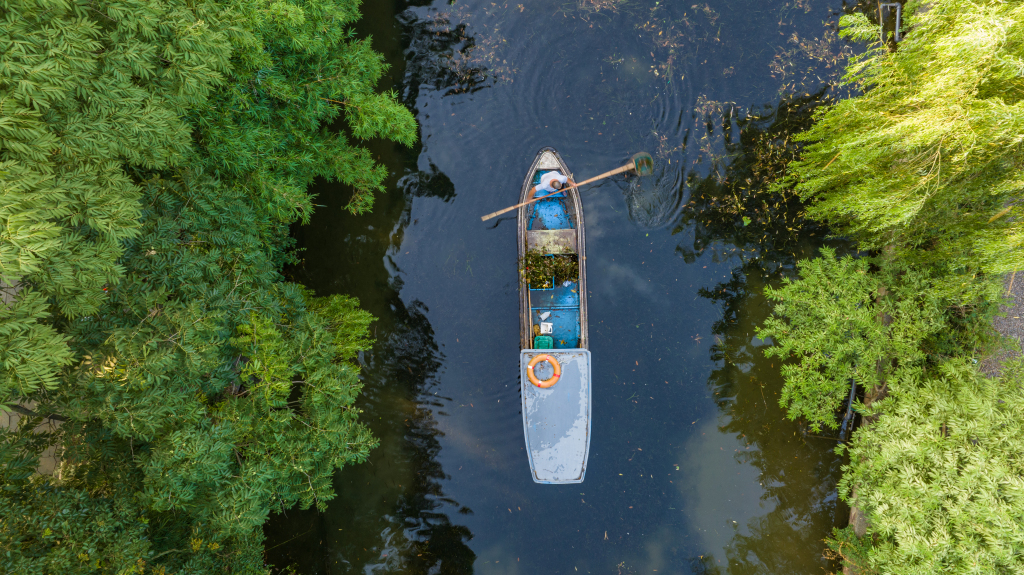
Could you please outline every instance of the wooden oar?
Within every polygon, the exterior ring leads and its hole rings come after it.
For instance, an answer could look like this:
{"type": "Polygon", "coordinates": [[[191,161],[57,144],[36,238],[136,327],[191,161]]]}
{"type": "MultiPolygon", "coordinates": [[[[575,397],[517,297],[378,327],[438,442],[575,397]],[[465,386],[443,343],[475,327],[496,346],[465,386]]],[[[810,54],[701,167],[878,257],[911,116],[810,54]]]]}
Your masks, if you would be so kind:
{"type": "Polygon", "coordinates": [[[482,221],[486,221],[502,214],[565,191],[571,188],[578,188],[583,185],[631,170],[635,170],[637,174],[642,176],[649,175],[653,170],[653,160],[650,155],[644,152],[641,152],[634,155],[630,163],[581,182],[545,195],[540,197],[536,197],[529,200],[489,214],[481,217],[482,221]]]}

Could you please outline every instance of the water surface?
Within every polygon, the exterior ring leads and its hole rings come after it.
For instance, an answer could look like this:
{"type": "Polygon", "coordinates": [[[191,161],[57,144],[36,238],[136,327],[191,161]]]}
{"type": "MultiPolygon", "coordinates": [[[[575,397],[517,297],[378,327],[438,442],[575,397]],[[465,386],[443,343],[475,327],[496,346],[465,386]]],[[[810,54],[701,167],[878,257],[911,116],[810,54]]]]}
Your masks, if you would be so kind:
{"type": "Polygon", "coordinates": [[[371,328],[377,343],[361,357],[365,389],[358,405],[381,445],[366,464],[343,469],[335,479],[338,496],[325,512],[292,510],[272,518],[267,530],[270,561],[306,574],[365,573],[537,574],[572,573],[825,573],[838,567],[822,557],[823,540],[848,514],[834,490],[842,460],[833,454],[835,440],[808,435],[778,408],[779,366],[764,358],[753,328],[770,312],[762,288],[792,274],[795,260],[816,253],[826,231],[799,220],[799,207],[761,189],[791,145],[787,136],[822,102],[841,95],[833,87],[843,55],[857,49],[835,38],[834,22],[846,7],[839,1],[767,0],[711,3],[601,0],[500,2],[461,1],[411,5],[401,2],[367,2],[359,29],[394,66],[384,88],[396,88],[421,123],[421,144],[414,150],[374,141],[370,148],[392,172],[387,193],[379,195],[372,215],[355,217],[342,212],[351,190],[324,182],[315,189],[320,207],[310,225],[294,228],[304,261],[288,273],[320,294],[351,293],[379,319],[371,328]],[[544,145],[556,147],[579,180],[622,165],[635,151],[646,150],[657,159],[654,177],[607,180],[582,192],[587,233],[590,332],[593,361],[593,432],[586,481],[576,486],[533,484],[524,447],[518,373],[518,312],[515,213],[482,224],[479,216],[514,203],[532,158],[544,145]]]}

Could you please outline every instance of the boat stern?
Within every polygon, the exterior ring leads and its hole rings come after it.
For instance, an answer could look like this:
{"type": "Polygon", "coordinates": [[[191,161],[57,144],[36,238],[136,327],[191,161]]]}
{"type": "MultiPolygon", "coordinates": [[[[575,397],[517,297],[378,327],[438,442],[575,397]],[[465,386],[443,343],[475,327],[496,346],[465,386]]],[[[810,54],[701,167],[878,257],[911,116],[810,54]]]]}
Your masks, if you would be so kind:
{"type": "MultiPolygon", "coordinates": [[[[548,484],[562,484],[581,483],[584,478],[589,450],[591,427],[591,353],[585,349],[530,349],[521,351],[522,408],[527,449],[534,482],[548,484]],[[561,374],[556,383],[549,388],[541,388],[531,382],[528,373],[530,363],[539,355],[547,355],[554,358],[560,366],[561,374]]],[[[535,367],[550,369],[546,362],[541,362],[535,367]]],[[[551,372],[537,374],[539,378],[550,377],[551,372]]]]}

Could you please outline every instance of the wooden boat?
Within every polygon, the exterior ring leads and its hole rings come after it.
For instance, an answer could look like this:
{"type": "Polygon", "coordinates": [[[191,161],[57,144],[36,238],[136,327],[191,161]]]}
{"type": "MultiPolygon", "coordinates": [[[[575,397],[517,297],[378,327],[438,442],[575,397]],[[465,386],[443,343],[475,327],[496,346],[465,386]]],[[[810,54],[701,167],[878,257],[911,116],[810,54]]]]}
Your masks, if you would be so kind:
{"type": "MultiPolygon", "coordinates": [[[[583,214],[578,190],[570,189],[518,209],[518,249],[520,265],[521,383],[525,440],[534,482],[550,484],[581,483],[584,478],[589,450],[591,423],[591,359],[588,344],[585,239],[583,214]],[[528,250],[550,257],[577,256],[578,277],[575,282],[556,278],[541,285],[530,285],[522,271],[522,263],[528,250]],[[540,387],[530,380],[531,374],[542,384],[554,377],[555,361],[561,372],[550,387],[540,387]],[[549,356],[554,362],[538,356],[549,356]]],[[[537,155],[528,171],[521,191],[520,202],[527,201],[534,186],[538,184],[543,173],[554,171],[570,176],[568,168],[554,149],[545,147],[537,155]]]]}

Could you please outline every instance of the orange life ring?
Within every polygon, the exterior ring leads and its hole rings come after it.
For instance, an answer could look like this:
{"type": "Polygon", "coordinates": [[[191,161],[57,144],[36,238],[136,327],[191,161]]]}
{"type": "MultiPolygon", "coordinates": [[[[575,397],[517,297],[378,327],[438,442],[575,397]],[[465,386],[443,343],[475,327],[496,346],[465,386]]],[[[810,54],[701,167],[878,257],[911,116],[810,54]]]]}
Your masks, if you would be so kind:
{"type": "Polygon", "coordinates": [[[558,361],[552,356],[545,354],[539,354],[530,361],[527,368],[527,375],[530,381],[536,386],[542,388],[548,388],[554,385],[559,380],[561,373],[561,367],[558,361]],[[542,361],[546,361],[552,366],[554,373],[552,377],[541,382],[534,373],[534,367],[542,361]]]}

